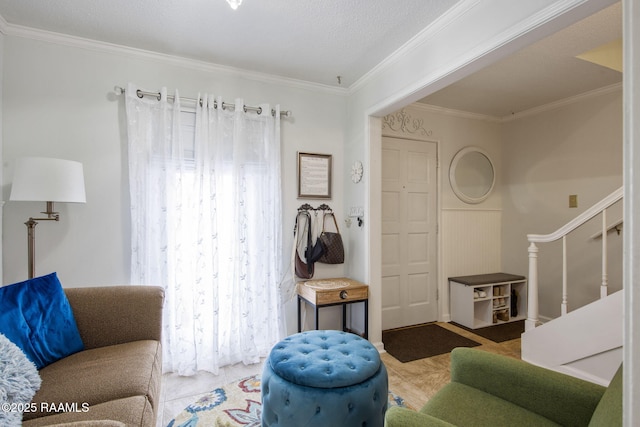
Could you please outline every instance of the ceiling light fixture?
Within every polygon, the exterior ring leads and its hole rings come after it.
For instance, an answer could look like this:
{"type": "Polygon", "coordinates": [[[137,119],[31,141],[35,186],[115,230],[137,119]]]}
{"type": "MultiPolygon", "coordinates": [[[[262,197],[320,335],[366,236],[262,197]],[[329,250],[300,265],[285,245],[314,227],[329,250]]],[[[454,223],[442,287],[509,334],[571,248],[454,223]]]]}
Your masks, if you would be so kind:
{"type": "Polygon", "coordinates": [[[235,10],[241,5],[242,1],[243,0],[227,0],[228,3],[233,10],[235,10]]]}

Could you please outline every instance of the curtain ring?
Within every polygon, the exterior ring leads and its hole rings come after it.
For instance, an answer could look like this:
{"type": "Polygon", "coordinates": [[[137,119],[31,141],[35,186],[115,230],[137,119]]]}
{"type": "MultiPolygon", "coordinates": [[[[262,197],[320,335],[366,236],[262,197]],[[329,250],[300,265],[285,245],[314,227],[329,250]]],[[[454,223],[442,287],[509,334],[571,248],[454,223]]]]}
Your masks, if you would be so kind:
{"type": "Polygon", "coordinates": [[[162,93],[158,92],[157,99],[159,101],[161,101],[161,94],[162,93]]]}
{"type": "Polygon", "coordinates": [[[257,112],[257,113],[259,116],[262,112],[262,107],[258,107],[257,112]]]}
{"type": "Polygon", "coordinates": [[[226,109],[225,104],[223,101],[221,106],[222,108],[222,110],[225,110],[226,109]]]}
{"type": "Polygon", "coordinates": [[[137,90],[136,91],[136,95],[140,98],[142,99],[144,96],[142,93],[143,92],[139,89],[137,90]]]}
{"type": "Polygon", "coordinates": [[[247,113],[247,109],[246,105],[243,105],[243,109],[244,113],[247,113]]]}

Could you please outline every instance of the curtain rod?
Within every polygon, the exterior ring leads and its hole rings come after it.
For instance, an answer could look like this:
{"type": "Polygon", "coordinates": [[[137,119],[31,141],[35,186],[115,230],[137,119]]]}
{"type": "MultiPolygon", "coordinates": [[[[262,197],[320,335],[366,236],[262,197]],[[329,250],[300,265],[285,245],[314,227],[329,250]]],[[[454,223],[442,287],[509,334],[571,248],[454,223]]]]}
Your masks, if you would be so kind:
{"type": "MultiPolygon", "coordinates": [[[[161,94],[160,92],[152,92],[137,90],[136,92],[137,96],[141,98],[145,96],[152,96],[160,100],[161,94]]],[[[248,111],[254,111],[259,114],[263,113],[262,112],[262,107],[257,107],[247,106],[243,106],[245,112],[248,111]]],[[[197,103],[200,102],[201,106],[201,100],[185,97],[180,96],[180,100],[197,103]]],[[[125,89],[119,86],[115,86],[114,89],[117,94],[121,95],[125,93],[125,89]]],[[[280,117],[290,117],[292,114],[290,110],[280,111],[280,117]]],[[[222,102],[222,109],[229,108],[235,109],[235,104],[233,104],[222,102]]],[[[176,97],[173,95],[167,95],[168,100],[172,100],[176,97]]],[[[271,109],[271,113],[273,117],[275,114],[275,109],[271,109]]],[[[215,108],[217,108],[217,101],[214,101],[215,108]]]]}

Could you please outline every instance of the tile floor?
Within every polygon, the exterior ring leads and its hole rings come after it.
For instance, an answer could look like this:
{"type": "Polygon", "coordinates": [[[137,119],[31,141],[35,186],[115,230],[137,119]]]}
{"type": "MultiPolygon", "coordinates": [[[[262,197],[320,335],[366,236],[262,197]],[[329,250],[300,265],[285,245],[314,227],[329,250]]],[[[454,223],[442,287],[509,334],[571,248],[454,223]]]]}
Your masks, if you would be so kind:
{"type": "MultiPolygon", "coordinates": [[[[162,384],[161,407],[157,427],[165,427],[177,415],[190,404],[194,402],[202,395],[216,388],[249,376],[262,373],[263,362],[252,365],[238,364],[222,368],[218,375],[203,372],[191,377],[183,377],[173,374],[164,374],[162,384]]],[[[449,381],[449,374],[450,354],[445,354],[426,359],[405,363],[401,363],[387,353],[383,353],[381,357],[387,368],[389,376],[389,388],[395,393],[404,398],[406,403],[415,409],[419,408],[438,390],[449,381]]],[[[448,323],[437,323],[440,325],[457,333],[480,343],[479,349],[516,358],[520,358],[521,339],[516,339],[500,343],[496,343],[448,323]]]]}

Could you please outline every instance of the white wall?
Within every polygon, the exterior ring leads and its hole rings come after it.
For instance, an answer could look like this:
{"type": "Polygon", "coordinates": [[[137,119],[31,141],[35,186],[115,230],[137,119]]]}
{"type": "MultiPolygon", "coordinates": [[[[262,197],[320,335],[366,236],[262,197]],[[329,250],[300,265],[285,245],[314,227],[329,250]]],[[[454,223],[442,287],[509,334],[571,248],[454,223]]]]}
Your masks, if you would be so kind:
{"type": "Polygon", "coordinates": [[[429,140],[438,142],[438,186],[440,194],[438,206],[439,214],[439,240],[440,260],[438,267],[442,270],[437,272],[440,299],[438,320],[450,321],[448,277],[497,272],[501,271],[501,234],[502,200],[501,190],[502,170],[500,131],[500,124],[498,120],[487,117],[446,110],[418,103],[414,103],[406,108],[389,116],[396,116],[400,114],[410,122],[421,121],[422,127],[426,132],[412,132],[413,129],[386,125],[387,121],[383,120],[382,135],[401,138],[429,140]],[[449,170],[453,158],[458,151],[467,146],[475,146],[485,150],[491,159],[496,173],[496,185],[490,196],[484,201],[477,204],[468,204],[460,200],[453,192],[449,177],[449,170]]]}
{"type": "MultiPolygon", "coordinates": [[[[440,319],[449,321],[448,277],[501,271],[528,276],[527,233],[551,233],[622,184],[622,110],[621,87],[617,85],[540,109],[537,113],[507,120],[468,114],[416,103],[389,116],[396,116],[396,124],[401,115],[411,123],[419,121],[428,134],[398,127],[391,129],[384,118],[382,124],[382,135],[403,138],[437,141],[439,150],[440,232],[440,319]],[[496,172],[496,186],[490,197],[482,203],[470,205],[459,200],[451,189],[449,170],[455,152],[469,145],[479,146],[491,156],[496,172]],[[568,208],[568,194],[578,194],[578,209],[568,208]]],[[[601,280],[601,240],[590,237],[602,228],[599,216],[577,231],[569,240],[569,275],[570,307],[579,307],[598,298],[601,280]]],[[[540,311],[544,319],[559,316],[561,296],[561,256],[558,243],[540,247],[540,311]]],[[[622,239],[615,233],[610,233],[608,249],[610,293],[620,290],[622,283],[622,239]]],[[[622,219],[621,202],[608,211],[608,223],[622,219]]]]}
{"type": "MultiPolygon", "coordinates": [[[[504,123],[502,136],[503,144],[503,264],[504,268],[517,274],[528,275],[527,234],[545,234],[553,232],[622,185],[622,87],[616,86],[582,96],[551,109],[504,123]],[[573,194],[578,196],[578,208],[568,208],[568,197],[573,194]]],[[[601,239],[591,239],[592,235],[601,229],[601,217],[596,217],[567,239],[568,253],[569,309],[581,306],[598,298],[601,279],[601,239]]],[[[561,242],[539,245],[540,316],[548,318],[559,317],[562,292],[561,242]]],[[[609,274],[610,293],[622,289],[622,236],[610,232],[608,240],[609,274]]],[[[609,224],[622,218],[622,203],[611,207],[607,215],[609,224]]]]}
{"type": "Polygon", "coordinates": [[[370,284],[370,340],[381,346],[381,334],[380,235],[380,117],[400,109],[512,53],[613,3],[608,0],[578,0],[568,1],[546,0],[534,2],[514,2],[506,0],[487,2],[464,0],[430,28],[379,66],[353,86],[349,102],[348,130],[345,148],[345,163],[349,164],[358,158],[363,159],[368,173],[363,187],[344,187],[347,199],[364,202],[365,218],[369,225],[362,235],[350,236],[353,252],[362,253],[363,262],[349,265],[349,274],[354,278],[366,281],[370,284]]]}
{"type": "MultiPolygon", "coordinates": [[[[240,96],[248,106],[267,102],[292,111],[294,118],[282,120],[284,220],[284,247],[282,256],[289,259],[291,251],[293,224],[297,207],[306,202],[316,206],[326,201],[316,200],[297,200],[296,195],[296,151],[333,154],[333,199],[326,202],[337,212],[339,222],[343,220],[343,152],[346,105],[345,91],[264,76],[234,73],[206,64],[111,48],[105,49],[93,44],[61,44],[39,39],[37,32],[34,39],[14,36],[5,37],[4,61],[3,137],[3,200],[8,200],[14,161],[17,157],[31,155],[57,157],[80,161],[84,164],[87,198],[87,204],[56,204],[62,218],[59,223],[41,222],[36,228],[37,242],[36,259],[37,275],[57,271],[64,286],[87,286],[129,283],[130,229],[124,97],[115,95],[114,85],[125,86],[130,81],[154,91],[165,85],[171,91],[177,87],[183,96],[194,97],[200,92],[213,93],[231,101],[240,96]]],[[[44,204],[20,202],[5,202],[3,227],[4,267],[3,282],[7,284],[26,279],[26,228],[24,222],[44,209],[44,204]]],[[[318,265],[316,277],[343,276],[344,266],[318,265]]],[[[294,303],[289,303],[287,319],[290,333],[296,328],[294,303]]]]}

